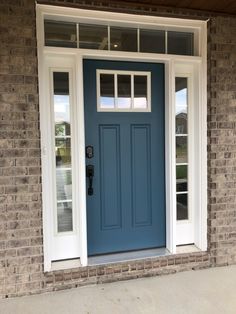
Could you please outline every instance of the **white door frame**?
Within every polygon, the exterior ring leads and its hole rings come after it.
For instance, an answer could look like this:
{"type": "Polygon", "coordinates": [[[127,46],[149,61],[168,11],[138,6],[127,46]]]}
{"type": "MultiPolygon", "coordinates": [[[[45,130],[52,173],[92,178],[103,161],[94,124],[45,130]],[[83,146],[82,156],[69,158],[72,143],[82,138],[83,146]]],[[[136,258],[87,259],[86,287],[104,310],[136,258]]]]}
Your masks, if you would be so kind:
{"type": "Polygon", "coordinates": [[[85,141],[84,118],[83,81],[83,59],[91,59],[129,61],[164,63],[165,67],[165,157],[166,167],[165,171],[166,185],[166,247],[172,254],[176,253],[177,236],[176,211],[176,186],[175,163],[175,74],[177,65],[186,64],[191,64],[196,69],[194,78],[198,85],[197,108],[198,119],[195,122],[196,129],[200,130],[196,140],[196,152],[199,158],[199,164],[196,166],[201,168],[197,182],[198,186],[195,193],[199,194],[198,213],[195,218],[195,222],[197,226],[194,237],[195,239],[194,243],[202,250],[206,250],[207,246],[206,227],[207,206],[206,165],[206,56],[206,22],[164,18],[146,17],[134,15],[91,11],[37,5],[37,27],[38,49],[39,80],[40,110],[42,157],[43,197],[43,217],[44,239],[44,270],[47,271],[51,270],[51,236],[49,231],[52,225],[48,213],[48,200],[46,191],[51,182],[46,182],[47,161],[50,157],[45,147],[45,143],[47,135],[43,129],[45,125],[45,102],[47,103],[44,78],[47,73],[44,60],[46,56],[57,55],[70,57],[74,59],[75,73],[75,114],[77,122],[77,132],[78,146],[76,150],[78,165],[77,169],[79,182],[78,186],[79,196],[78,200],[79,230],[79,255],[82,266],[88,266],[87,245],[86,187],[85,166],[85,141]],[[196,37],[199,41],[198,47],[201,57],[193,56],[182,56],[162,54],[138,53],[108,51],[90,50],[71,48],[44,47],[44,41],[43,24],[44,16],[56,17],[60,14],[63,19],[75,18],[76,11],[76,18],[91,19],[91,13],[98,20],[104,20],[104,16],[114,16],[114,21],[119,20],[124,23],[133,19],[133,24],[140,20],[143,23],[150,24],[150,19],[162,25],[168,22],[168,25],[176,25],[181,21],[182,25],[195,27],[201,30],[201,36],[196,37]]]}

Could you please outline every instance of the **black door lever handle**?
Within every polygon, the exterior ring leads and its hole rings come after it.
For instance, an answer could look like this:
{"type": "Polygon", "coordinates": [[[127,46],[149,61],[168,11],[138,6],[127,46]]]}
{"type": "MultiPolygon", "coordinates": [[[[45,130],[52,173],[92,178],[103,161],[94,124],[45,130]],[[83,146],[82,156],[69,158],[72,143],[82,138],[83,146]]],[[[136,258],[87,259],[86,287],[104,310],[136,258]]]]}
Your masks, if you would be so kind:
{"type": "Polygon", "coordinates": [[[89,180],[88,191],[88,195],[91,195],[89,196],[93,195],[93,184],[94,170],[94,166],[92,165],[87,165],[86,168],[86,176],[89,180]]]}

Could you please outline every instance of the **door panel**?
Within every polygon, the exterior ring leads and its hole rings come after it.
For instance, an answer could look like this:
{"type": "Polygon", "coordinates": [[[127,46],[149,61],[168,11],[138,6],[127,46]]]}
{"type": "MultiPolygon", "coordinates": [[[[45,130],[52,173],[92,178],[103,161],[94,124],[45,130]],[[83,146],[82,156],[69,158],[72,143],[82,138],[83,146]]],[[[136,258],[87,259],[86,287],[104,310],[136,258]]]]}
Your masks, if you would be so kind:
{"type": "Polygon", "coordinates": [[[92,255],[165,246],[165,184],[164,141],[164,64],[128,62],[85,60],[84,67],[85,130],[86,144],[94,147],[94,157],[87,160],[87,164],[94,165],[94,171],[93,186],[94,192],[92,196],[87,196],[88,254],[92,255]],[[97,112],[96,69],[135,71],[151,72],[151,112],[97,112]]]}
{"type": "Polygon", "coordinates": [[[121,228],[121,185],[120,178],[121,180],[120,165],[120,129],[118,125],[99,125],[99,134],[100,170],[100,183],[101,181],[100,189],[101,205],[100,209],[101,213],[101,229],[104,230],[121,228]],[[112,207],[112,211],[110,210],[112,207]]]}
{"type": "Polygon", "coordinates": [[[136,227],[151,225],[152,221],[152,213],[151,190],[151,160],[150,129],[150,125],[131,125],[131,184],[132,188],[131,192],[132,202],[132,214],[133,226],[136,227]]]}

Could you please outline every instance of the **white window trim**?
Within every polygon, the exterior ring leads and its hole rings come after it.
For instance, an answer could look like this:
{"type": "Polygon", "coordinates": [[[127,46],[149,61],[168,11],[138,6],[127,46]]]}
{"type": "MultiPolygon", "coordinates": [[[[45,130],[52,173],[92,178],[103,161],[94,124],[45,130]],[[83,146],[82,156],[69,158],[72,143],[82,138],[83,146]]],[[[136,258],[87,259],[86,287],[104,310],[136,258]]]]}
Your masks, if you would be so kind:
{"type": "Polygon", "coordinates": [[[79,250],[80,261],[82,266],[88,266],[87,245],[86,206],[85,150],[83,92],[83,59],[88,58],[92,59],[155,62],[165,63],[165,150],[166,172],[166,247],[172,254],[176,253],[177,238],[176,209],[175,140],[175,93],[175,70],[176,64],[191,64],[198,69],[199,74],[195,78],[199,84],[199,109],[196,129],[200,130],[196,136],[197,147],[195,152],[199,160],[198,187],[198,197],[196,203],[197,213],[199,224],[195,229],[195,245],[204,252],[207,248],[207,131],[207,92],[206,88],[207,78],[207,61],[206,57],[207,29],[206,21],[202,21],[182,19],[132,15],[128,14],[85,10],[70,8],[41,5],[37,5],[37,31],[38,53],[40,112],[42,159],[42,181],[44,244],[44,271],[50,271],[52,266],[51,249],[52,245],[50,231],[52,224],[49,212],[51,201],[49,191],[52,185],[52,179],[49,174],[51,170],[48,162],[53,158],[49,153],[50,142],[48,135],[50,131],[45,104],[48,104],[47,93],[48,88],[44,80],[46,73],[44,57],[57,55],[70,57],[74,60],[75,78],[75,85],[76,89],[74,114],[77,119],[76,128],[76,139],[78,144],[75,148],[75,154],[78,161],[76,168],[76,181],[80,183],[76,188],[79,192],[78,202],[79,250]],[[161,54],[120,52],[112,51],[100,51],[71,48],[44,47],[44,27],[43,22],[45,18],[68,21],[80,21],[88,23],[102,23],[106,21],[111,25],[136,26],[151,28],[165,27],[172,30],[191,31],[195,33],[195,48],[199,56],[184,56],[161,54]]]}
{"type": "Polygon", "coordinates": [[[44,229],[44,235],[46,230],[48,241],[44,247],[44,254],[50,254],[50,261],[65,259],[65,255],[69,258],[73,258],[72,251],[75,252],[79,256],[80,247],[77,243],[79,238],[78,236],[79,216],[73,209],[73,230],[74,231],[58,233],[57,228],[55,210],[56,206],[55,173],[55,153],[54,149],[55,145],[54,127],[53,96],[53,87],[52,74],[54,71],[59,72],[69,72],[69,81],[71,121],[71,141],[72,149],[71,154],[73,174],[72,197],[73,208],[78,208],[79,200],[77,191],[78,173],[76,159],[77,161],[77,133],[78,135],[76,116],[75,95],[75,73],[74,69],[75,60],[75,56],[68,56],[62,57],[59,55],[55,57],[49,56],[44,60],[43,71],[45,76],[42,85],[44,92],[43,96],[44,104],[40,109],[43,107],[43,113],[40,113],[42,156],[42,176],[43,200],[47,197],[47,210],[43,210],[43,224],[48,225],[48,229],[44,229]]]}
{"type": "Polygon", "coordinates": [[[199,90],[198,82],[194,82],[194,72],[198,73],[198,69],[194,69],[194,66],[191,64],[175,64],[175,77],[180,77],[187,78],[187,104],[188,108],[187,121],[188,126],[187,141],[187,152],[188,160],[186,164],[188,167],[188,173],[187,177],[188,185],[188,213],[189,217],[185,220],[177,220],[176,225],[176,245],[180,245],[189,244],[195,243],[195,237],[194,235],[195,225],[200,223],[198,219],[194,215],[196,208],[195,203],[193,197],[198,192],[192,192],[196,190],[195,177],[197,173],[196,169],[198,164],[197,160],[195,160],[195,137],[194,139],[195,131],[195,120],[198,116],[198,101],[194,100],[199,98],[195,94],[194,96],[194,91],[199,90]]]}

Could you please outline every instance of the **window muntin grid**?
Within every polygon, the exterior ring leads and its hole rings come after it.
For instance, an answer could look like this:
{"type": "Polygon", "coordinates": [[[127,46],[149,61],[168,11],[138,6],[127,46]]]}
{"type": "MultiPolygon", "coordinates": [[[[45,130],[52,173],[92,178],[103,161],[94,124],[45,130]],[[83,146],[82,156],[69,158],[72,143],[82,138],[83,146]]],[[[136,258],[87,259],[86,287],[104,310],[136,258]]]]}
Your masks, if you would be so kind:
{"type": "Polygon", "coordinates": [[[99,50],[118,51],[149,53],[163,53],[194,56],[194,32],[178,31],[155,29],[136,28],[95,24],[82,23],[62,22],[51,20],[44,20],[45,46],[64,47],[99,50]]]}

